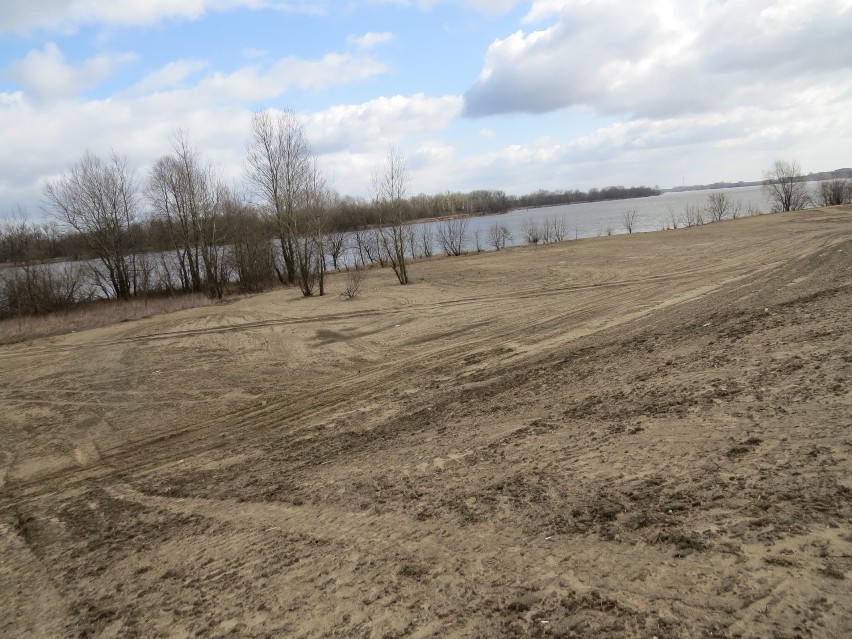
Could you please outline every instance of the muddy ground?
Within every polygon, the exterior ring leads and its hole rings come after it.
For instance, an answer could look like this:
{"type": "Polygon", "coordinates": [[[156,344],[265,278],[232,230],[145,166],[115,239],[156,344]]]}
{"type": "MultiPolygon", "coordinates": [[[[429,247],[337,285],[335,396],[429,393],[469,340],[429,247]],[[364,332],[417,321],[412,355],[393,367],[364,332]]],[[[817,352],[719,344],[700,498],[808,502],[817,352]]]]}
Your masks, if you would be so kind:
{"type": "Polygon", "coordinates": [[[744,219],[669,232],[603,238],[416,263],[411,286],[399,287],[388,270],[371,272],[361,297],[302,299],[292,290],[0,348],[0,637],[852,637],[852,430],[852,207],[744,219]]]}

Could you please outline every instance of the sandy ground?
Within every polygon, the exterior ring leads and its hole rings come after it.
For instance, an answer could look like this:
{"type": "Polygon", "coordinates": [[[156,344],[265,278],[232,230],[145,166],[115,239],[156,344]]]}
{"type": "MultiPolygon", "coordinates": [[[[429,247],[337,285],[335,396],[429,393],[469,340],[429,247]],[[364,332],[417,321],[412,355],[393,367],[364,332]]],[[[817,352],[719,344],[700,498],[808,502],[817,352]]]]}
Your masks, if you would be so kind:
{"type": "Polygon", "coordinates": [[[290,290],[59,337],[0,347],[0,636],[7,637],[730,637],[852,637],[852,450],[852,207],[744,219],[671,232],[602,238],[413,264],[413,285],[397,286],[390,270],[371,273],[362,297],[303,299],[290,290]]]}

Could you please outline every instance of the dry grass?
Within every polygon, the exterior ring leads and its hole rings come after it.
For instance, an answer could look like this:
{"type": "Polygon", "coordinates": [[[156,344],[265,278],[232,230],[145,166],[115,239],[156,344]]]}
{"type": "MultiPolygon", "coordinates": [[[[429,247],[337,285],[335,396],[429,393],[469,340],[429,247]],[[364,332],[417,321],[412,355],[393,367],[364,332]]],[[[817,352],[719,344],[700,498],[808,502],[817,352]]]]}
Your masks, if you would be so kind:
{"type": "Polygon", "coordinates": [[[5,319],[0,322],[0,344],[15,343],[37,338],[63,334],[174,312],[186,309],[212,305],[217,302],[200,293],[172,297],[146,298],[135,299],[129,302],[110,300],[102,300],[82,305],[76,308],[48,315],[5,319]]]}

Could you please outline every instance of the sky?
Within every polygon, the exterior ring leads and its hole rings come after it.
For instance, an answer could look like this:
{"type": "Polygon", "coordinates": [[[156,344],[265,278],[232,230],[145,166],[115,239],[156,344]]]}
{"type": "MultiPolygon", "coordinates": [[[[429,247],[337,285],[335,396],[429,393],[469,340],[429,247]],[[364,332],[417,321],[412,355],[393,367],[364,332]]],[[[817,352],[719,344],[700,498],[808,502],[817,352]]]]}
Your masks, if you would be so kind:
{"type": "Polygon", "coordinates": [[[170,140],[179,128],[232,185],[241,185],[252,112],[265,109],[290,109],[300,116],[324,172],[340,194],[369,196],[370,176],[392,143],[406,158],[412,194],[496,188],[515,195],[542,189],[585,189],[610,185],[671,187],[683,184],[759,179],[775,159],[797,160],[807,173],[852,166],[852,0],[138,0],[0,0],[0,215],[23,206],[35,217],[43,213],[43,184],[63,174],[88,151],[106,158],[112,151],[127,157],[141,185],[155,160],[170,151],[170,140]]]}

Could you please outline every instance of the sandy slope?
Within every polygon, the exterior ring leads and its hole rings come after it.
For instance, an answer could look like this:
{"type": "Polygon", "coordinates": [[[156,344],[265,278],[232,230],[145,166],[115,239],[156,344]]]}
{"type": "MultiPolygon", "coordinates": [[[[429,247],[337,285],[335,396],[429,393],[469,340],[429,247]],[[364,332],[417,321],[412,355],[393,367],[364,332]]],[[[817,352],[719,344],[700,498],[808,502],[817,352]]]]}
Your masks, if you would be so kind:
{"type": "Polygon", "coordinates": [[[292,290],[0,349],[0,635],[11,637],[247,636],[344,637],[546,636],[579,637],[839,637],[852,635],[852,486],[850,454],[852,411],[852,210],[848,207],[740,220],[673,232],[604,238],[415,264],[413,285],[396,286],[389,271],[372,273],[362,298],[300,299],[292,290]]]}

